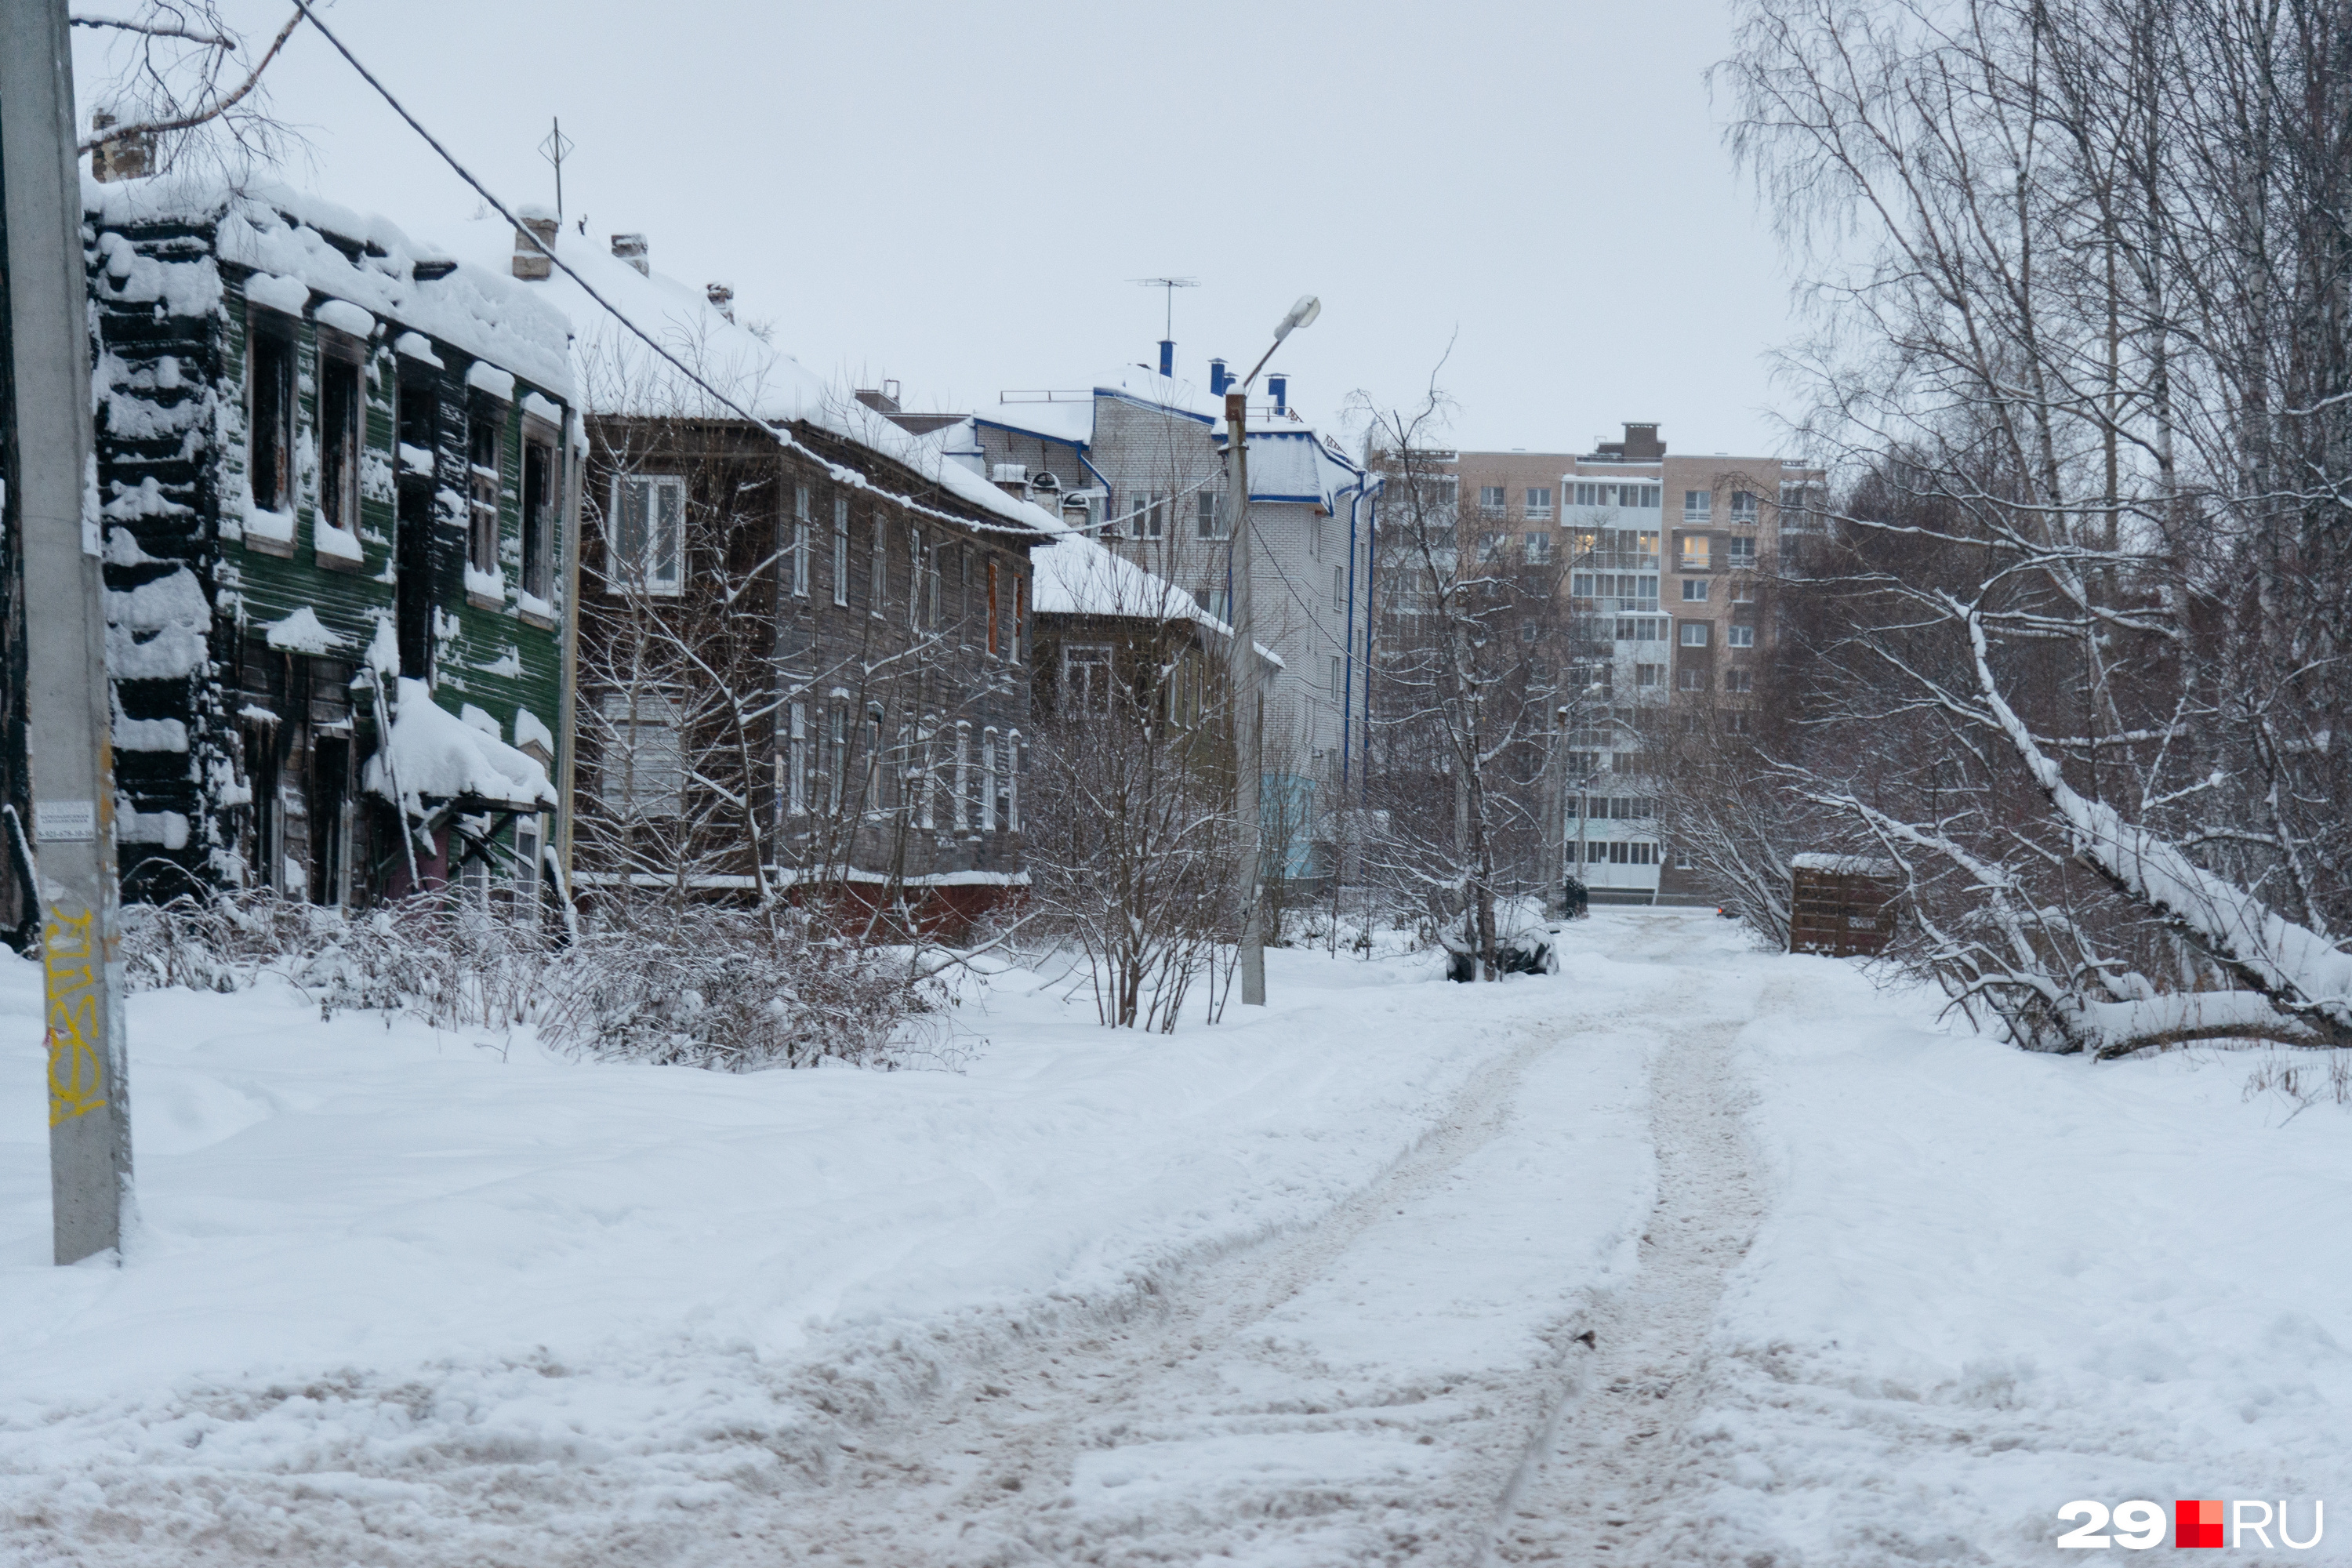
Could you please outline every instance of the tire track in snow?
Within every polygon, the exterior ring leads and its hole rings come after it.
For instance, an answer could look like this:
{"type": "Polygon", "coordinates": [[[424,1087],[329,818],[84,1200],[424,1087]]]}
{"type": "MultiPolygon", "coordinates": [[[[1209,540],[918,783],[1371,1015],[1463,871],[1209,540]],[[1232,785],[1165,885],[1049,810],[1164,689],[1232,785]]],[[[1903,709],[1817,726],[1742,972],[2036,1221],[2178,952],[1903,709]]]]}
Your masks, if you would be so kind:
{"type": "MultiPolygon", "coordinates": [[[[1200,1499],[1139,1530],[1133,1521],[1087,1518],[1074,1507],[1068,1483],[1079,1458],[1125,1438],[1147,1441],[1169,1421],[1171,1386],[1197,1399],[1228,1363],[1263,1350],[1242,1343],[1263,1321],[1323,1278],[1358,1238],[1441,1184],[1509,1124],[1516,1093],[1530,1065],[1575,1036],[1554,1027],[1519,1024],[1517,1042],[1481,1068],[1408,1153],[1371,1184],[1314,1225],[1228,1254],[1170,1283],[1159,1314],[1045,1344],[1025,1361],[1001,1363],[936,1408],[866,1439],[835,1469],[824,1494],[794,1509],[794,1542],[804,1560],[997,1563],[1192,1561],[1191,1552],[1171,1560],[1170,1532],[1204,1547],[1234,1524],[1200,1499]]],[[[1517,1386],[1481,1390],[1465,1405],[1474,1416],[1517,1427],[1487,1487],[1454,1500],[1476,1515],[1509,1476],[1512,1459],[1554,1401],[1554,1389],[1519,1376],[1517,1386]],[[1504,1400],[1525,1405],[1517,1412],[1492,1408],[1504,1400]]],[[[1311,1483],[1274,1506],[1297,1526],[1360,1510],[1367,1500],[1311,1483]]],[[[1274,1409],[1218,1423],[1308,1436],[1349,1417],[1346,1410],[1274,1409]]],[[[1393,1560],[1421,1560],[1437,1532],[1457,1544],[1477,1534],[1475,1517],[1435,1532],[1423,1498],[1393,1560]]],[[[1387,1425],[1415,1425],[1413,1412],[1401,1405],[1387,1425]]],[[[1242,1527],[1289,1533],[1278,1518],[1242,1527]]],[[[1442,1440],[1426,1430],[1414,1441],[1426,1449],[1442,1440]]]]}
{"type": "MultiPolygon", "coordinates": [[[[1487,1560],[1496,1564],[1659,1563],[1686,1480],[1683,1430],[1705,1407],[1712,1322],[1729,1272],[1751,1246],[1765,1206],[1741,1121],[1748,1095],[1734,1068],[1730,1045],[1740,1025],[1717,1022],[1679,1035],[1656,1058],[1652,1072],[1652,1128],[1658,1169],[1658,1196],[1641,1244],[1639,1273],[1624,1286],[1596,1300],[1589,1315],[1593,1347],[1568,1396],[1501,1500],[1487,1560]]],[[[1776,986],[1759,1011],[1790,999],[1776,986]]]]}

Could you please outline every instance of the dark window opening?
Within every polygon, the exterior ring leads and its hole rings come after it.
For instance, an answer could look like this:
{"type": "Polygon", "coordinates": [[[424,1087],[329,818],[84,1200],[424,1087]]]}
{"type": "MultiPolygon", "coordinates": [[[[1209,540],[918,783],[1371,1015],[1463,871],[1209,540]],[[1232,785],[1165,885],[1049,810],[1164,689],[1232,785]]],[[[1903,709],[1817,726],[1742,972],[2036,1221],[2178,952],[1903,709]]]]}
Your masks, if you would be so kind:
{"type": "Polygon", "coordinates": [[[551,597],[552,552],[557,490],[554,447],[546,441],[532,438],[525,443],[523,466],[522,549],[522,587],[524,592],[543,601],[551,597]]]}
{"type": "Polygon", "coordinates": [[[320,447],[320,506],[322,521],[329,526],[356,534],[358,524],[358,480],[363,437],[363,406],[358,366],[345,361],[322,357],[320,363],[319,408],[320,447]]]}
{"type": "Polygon", "coordinates": [[[248,374],[251,407],[249,476],[253,502],[259,510],[278,511],[290,510],[292,500],[292,458],[296,405],[293,345],[289,340],[257,324],[248,340],[248,374]]]}

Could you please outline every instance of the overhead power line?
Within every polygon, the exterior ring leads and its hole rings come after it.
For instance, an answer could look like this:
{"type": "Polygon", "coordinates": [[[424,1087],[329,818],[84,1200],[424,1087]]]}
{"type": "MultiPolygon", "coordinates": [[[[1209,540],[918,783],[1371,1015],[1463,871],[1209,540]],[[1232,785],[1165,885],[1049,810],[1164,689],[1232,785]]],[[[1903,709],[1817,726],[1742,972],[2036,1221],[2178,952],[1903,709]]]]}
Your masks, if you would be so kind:
{"type": "Polygon", "coordinates": [[[1036,533],[1036,529],[985,522],[940,510],[913,498],[877,488],[864,475],[797,441],[787,430],[758,416],[707,379],[602,294],[526,226],[424,125],[322,21],[310,0],[293,0],[297,7],[359,75],[481,199],[540,250],[596,305],[720,405],[768,434],[788,451],[798,451],[822,465],[835,480],[851,481],[911,510],[959,526],[1008,533],[1036,533]]]}

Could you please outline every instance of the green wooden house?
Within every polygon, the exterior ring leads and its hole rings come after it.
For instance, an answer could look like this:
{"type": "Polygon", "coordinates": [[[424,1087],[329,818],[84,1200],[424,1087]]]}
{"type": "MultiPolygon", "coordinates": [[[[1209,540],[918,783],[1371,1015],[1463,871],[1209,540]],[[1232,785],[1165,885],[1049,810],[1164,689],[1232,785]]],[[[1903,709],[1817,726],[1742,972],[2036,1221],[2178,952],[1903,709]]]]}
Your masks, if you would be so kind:
{"type": "Polygon", "coordinates": [[[320,904],[358,905],[452,879],[488,897],[531,900],[560,882],[569,768],[567,642],[579,440],[563,317],[509,278],[458,264],[378,220],[282,189],[181,183],[168,177],[85,184],[85,239],[96,331],[95,419],[115,722],[119,858],[127,897],[158,900],[229,888],[268,888],[320,904]]]}

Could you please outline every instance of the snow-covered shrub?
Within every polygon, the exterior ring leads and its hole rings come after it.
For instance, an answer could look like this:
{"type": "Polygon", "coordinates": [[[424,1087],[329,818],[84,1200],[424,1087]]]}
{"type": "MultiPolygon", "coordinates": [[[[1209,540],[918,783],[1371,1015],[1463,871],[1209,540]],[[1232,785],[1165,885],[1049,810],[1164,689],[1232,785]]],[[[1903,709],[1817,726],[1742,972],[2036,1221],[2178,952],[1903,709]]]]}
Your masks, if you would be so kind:
{"type": "Polygon", "coordinates": [[[352,1010],[406,1013],[449,1030],[537,1026],[547,1043],[593,1059],[677,1063],[737,1071],[814,1065],[827,1058],[883,1067],[942,1054],[948,991],[903,948],[867,945],[788,908],[770,913],[699,908],[607,911],[573,936],[553,924],[517,920],[447,890],[350,915],[264,891],[123,910],[123,953],[129,987],[236,991],[274,973],[317,1001],[323,1018],[352,1010]]]}
{"type": "Polygon", "coordinates": [[[759,912],[692,907],[591,926],[562,957],[562,980],[542,1018],[542,1037],[551,1043],[600,1059],[684,1064],[732,1071],[812,1066],[829,1058],[864,1065],[898,1066],[909,1052],[936,1051],[948,995],[938,981],[917,973],[908,949],[863,945],[792,910],[759,912]]]}

